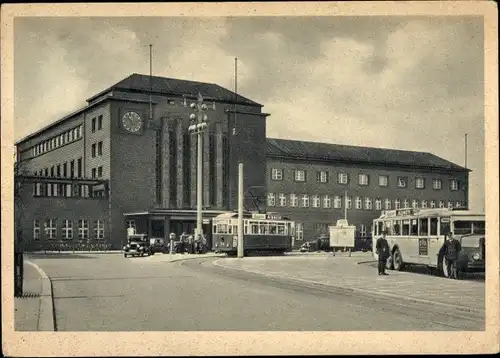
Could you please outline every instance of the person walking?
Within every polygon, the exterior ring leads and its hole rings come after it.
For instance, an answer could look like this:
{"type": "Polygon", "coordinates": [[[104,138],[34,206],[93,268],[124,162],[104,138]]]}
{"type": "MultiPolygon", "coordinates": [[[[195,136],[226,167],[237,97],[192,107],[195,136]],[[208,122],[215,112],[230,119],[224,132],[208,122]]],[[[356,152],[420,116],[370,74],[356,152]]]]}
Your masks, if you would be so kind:
{"type": "Polygon", "coordinates": [[[390,250],[389,245],[386,239],[386,233],[384,230],[381,237],[377,240],[376,245],[376,252],[378,256],[378,275],[388,275],[385,271],[387,259],[389,258],[389,252],[390,250]]]}
{"type": "Polygon", "coordinates": [[[458,279],[457,263],[461,249],[461,245],[459,241],[455,237],[451,231],[448,239],[445,243],[445,254],[448,276],[448,278],[453,279],[458,279]]]}
{"type": "Polygon", "coordinates": [[[180,241],[179,245],[180,247],[180,253],[183,254],[185,253],[187,242],[187,236],[185,232],[182,232],[182,233],[180,237],[180,241]]]}
{"type": "Polygon", "coordinates": [[[193,235],[189,235],[187,239],[187,247],[189,255],[194,253],[193,247],[194,243],[194,240],[193,235]]]}

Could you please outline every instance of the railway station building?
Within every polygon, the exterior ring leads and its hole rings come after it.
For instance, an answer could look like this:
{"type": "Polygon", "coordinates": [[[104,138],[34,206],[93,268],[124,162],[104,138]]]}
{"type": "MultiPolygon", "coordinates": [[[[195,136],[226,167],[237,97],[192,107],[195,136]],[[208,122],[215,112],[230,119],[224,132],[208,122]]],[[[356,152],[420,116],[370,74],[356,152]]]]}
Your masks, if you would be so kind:
{"type": "Polygon", "coordinates": [[[203,135],[203,214],[204,230],[210,242],[211,218],[219,214],[238,209],[238,163],[244,163],[245,209],[276,212],[297,222],[296,243],[314,239],[347,213],[349,223],[356,226],[358,236],[369,236],[371,222],[383,210],[401,207],[466,207],[469,170],[431,154],[388,149],[359,147],[269,138],[266,134],[266,118],[270,115],[262,111],[262,105],[215,84],[133,74],[88,99],[86,106],[29,135],[16,143],[16,207],[15,215],[17,234],[22,235],[27,251],[56,245],[76,245],[80,241],[90,240],[109,249],[120,249],[126,239],[126,229],[134,226],[137,232],[157,237],[167,237],[169,233],[193,232],[196,219],[196,137],[189,132],[191,105],[200,93],[207,107],[208,126],[203,135]]]}

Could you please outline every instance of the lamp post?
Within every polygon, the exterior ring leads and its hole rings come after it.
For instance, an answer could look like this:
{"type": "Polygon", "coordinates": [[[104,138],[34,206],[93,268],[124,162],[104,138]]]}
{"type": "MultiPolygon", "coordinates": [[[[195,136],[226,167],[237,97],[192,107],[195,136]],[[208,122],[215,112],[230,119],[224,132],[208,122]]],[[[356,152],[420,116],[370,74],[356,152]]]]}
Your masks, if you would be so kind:
{"type": "Polygon", "coordinates": [[[202,186],[202,138],[203,133],[208,127],[207,120],[208,122],[208,117],[206,113],[207,107],[203,102],[203,98],[200,92],[198,95],[197,102],[190,104],[191,109],[195,109],[196,113],[191,113],[190,116],[191,123],[187,130],[192,134],[197,136],[197,219],[196,234],[201,236],[203,232],[202,227],[202,207],[203,203],[202,186]]]}

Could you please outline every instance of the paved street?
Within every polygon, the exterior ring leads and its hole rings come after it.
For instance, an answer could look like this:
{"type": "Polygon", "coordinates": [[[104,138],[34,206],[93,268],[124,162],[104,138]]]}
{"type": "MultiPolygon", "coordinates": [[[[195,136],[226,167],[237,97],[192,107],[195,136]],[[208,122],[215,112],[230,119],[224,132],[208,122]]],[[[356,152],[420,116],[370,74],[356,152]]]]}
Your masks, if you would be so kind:
{"type": "Polygon", "coordinates": [[[325,257],[244,258],[244,260],[211,258],[173,262],[168,262],[168,255],[156,255],[150,258],[137,258],[125,259],[119,254],[93,254],[80,255],[62,255],[36,256],[29,259],[44,270],[52,280],[54,300],[56,329],[60,331],[144,331],[181,330],[479,330],[484,328],[484,317],[448,312],[415,303],[390,301],[340,291],[326,286],[320,287],[301,282],[295,282],[214,266],[214,260],[232,263],[258,261],[279,262],[292,266],[292,261],[319,262],[325,257]]]}

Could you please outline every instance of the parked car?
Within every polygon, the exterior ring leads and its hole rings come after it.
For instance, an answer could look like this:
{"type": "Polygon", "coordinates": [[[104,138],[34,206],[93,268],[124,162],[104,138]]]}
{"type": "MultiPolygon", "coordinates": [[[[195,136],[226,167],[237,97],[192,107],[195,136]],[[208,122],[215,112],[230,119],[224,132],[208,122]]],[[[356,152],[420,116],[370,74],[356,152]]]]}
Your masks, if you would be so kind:
{"type": "Polygon", "coordinates": [[[152,254],[153,255],[158,252],[164,253],[168,253],[169,252],[169,248],[167,244],[165,243],[165,239],[163,238],[150,238],[151,255],[152,254]]]}
{"type": "Polygon", "coordinates": [[[133,256],[133,257],[137,256],[152,255],[151,245],[147,234],[135,234],[133,235],[129,235],[127,245],[123,247],[124,257],[133,256]]]}

